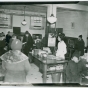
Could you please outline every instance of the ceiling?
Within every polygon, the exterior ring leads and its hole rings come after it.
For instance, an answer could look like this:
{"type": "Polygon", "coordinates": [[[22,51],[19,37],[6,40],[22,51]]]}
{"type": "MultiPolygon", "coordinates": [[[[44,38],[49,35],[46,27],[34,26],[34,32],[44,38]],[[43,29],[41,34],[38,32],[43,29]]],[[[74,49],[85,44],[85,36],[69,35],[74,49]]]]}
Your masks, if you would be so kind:
{"type": "MultiPolygon", "coordinates": [[[[57,12],[68,11],[80,11],[78,10],[71,9],[59,8],[58,6],[57,11],[57,12]]],[[[88,1],[78,1],[80,2],[75,2],[75,4],[81,5],[88,6],[88,1]]],[[[73,2],[72,4],[74,4],[73,2]]],[[[82,11],[82,10],[81,9],[81,11],[82,11]]]]}
{"type": "Polygon", "coordinates": [[[88,6],[88,1],[79,1],[78,3],[79,5],[83,5],[88,6]]]}
{"type": "Polygon", "coordinates": [[[42,6],[40,7],[41,6],[29,5],[24,5],[26,4],[22,5],[17,5],[19,4],[15,5],[16,4],[12,5],[0,5],[0,8],[6,10],[4,9],[15,10],[19,10],[24,11],[24,6],[26,6],[25,9],[25,11],[36,12],[41,12],[45,13],[47,11],[47,7],[42,6]]]}
{"type": "MultiPolygon", "coordinates": [[[[0,9],[4,9],[15,10],[19,10],[23,11],[24,10],[24,6],[26,6],[25,10],[27,11],[34,12],[39,12],[46,13],[47,11],[47,5],[50,4],[76,4],[88,6],[88,1],[62,1],[56,2],[52,1],[54,2],[0,2],[0,9]]],[[[69,9],[67,9],[59,8],[56,10],[60,11],[64,11],[69,9]]]]}

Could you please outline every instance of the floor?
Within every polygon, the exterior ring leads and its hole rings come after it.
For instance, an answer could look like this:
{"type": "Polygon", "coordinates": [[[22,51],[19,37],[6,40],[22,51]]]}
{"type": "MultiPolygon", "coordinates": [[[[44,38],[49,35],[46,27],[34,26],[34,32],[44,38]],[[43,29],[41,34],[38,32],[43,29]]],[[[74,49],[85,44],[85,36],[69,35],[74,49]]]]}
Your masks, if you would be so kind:
{"type": "MultiPolygon", "coordinates": [[[[30,77],[31,81],[30,79],[30,83],[43,83],[42,77],[42,73],[39,72],[39,68],[34,64],[31,64],[30,77]]],[[[52,83],[51,75],[48,75],[47,78],[47,83],[52,83]]]]}

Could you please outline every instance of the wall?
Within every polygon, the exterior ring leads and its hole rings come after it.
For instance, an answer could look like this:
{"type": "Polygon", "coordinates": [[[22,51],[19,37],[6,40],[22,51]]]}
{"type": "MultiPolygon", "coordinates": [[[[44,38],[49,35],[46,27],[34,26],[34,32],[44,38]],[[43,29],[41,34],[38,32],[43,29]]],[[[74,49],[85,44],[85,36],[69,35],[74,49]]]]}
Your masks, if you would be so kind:
{"type": "MultiPolygon", "coordinates": [[[[21,27],[21,32],[30,31],[28,32],[32,35],[33,34],[42,34],[42,37],[46,36],[45,35],[45,28],[44,29],[42,30],[34,30],[30,29],[30,18],[31,17],[27,16],[25,18],[27,22],[27,24],[28,25],[24,26],[20,23],[23,21],[24,17],[23,16],[13,15],[12,23],[13,27],[21,27]]],[[[9,31],[13,32],[13,28],[11,29],[1,29],[0,27],[0,32],[4,32],[6,35],[8,31],[9,31]]],[[[46,19],[44,23],[44,24],[44,28],[45,26],[46,28],[46,19]]]]}
{"type": "Polygon", "coordinates": [[[83,38],[85,42],[85,46],[87,43],[87,38],[86,40],[87,36],[88,24],[88,12],[78,11],[65,11],[61,12],[57,12],[57,22],[56,27],[59,28],[63,28],[63,32],[64,32],[66,36],[72,37],[76,37],[77,38],[81,33],[83,36],[83,38]],[[74,23],[74,27],[72,29],[71,23],[74,23]]]}
{"type": "MultiPolygon", "coordinates": [[[[20,23],[23,21],[24,17],[22,16],[13,16],[13,27],[21,27],[21,32],[29,31],[29,33],[34,34],[42,34],[43,37],[45,34],[45,29],[41,30],[34,30],[30,29],[30,17],[28,16],[25,17],[25,19],[27,23],[28,24],[24,26],[20,23]]],[[[44,25],[46,25],[46,22],[44,22],[45,24],[44,25]]],[[[45,27],[46,27],[47,26],[45,26],[45,27]]]]}

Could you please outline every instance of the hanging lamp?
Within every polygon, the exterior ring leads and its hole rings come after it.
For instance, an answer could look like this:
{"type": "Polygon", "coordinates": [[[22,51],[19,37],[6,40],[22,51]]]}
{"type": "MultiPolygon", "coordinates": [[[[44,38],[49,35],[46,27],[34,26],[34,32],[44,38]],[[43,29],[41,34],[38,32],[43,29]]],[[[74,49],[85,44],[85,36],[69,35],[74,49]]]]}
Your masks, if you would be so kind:
{"type": "Polygon", "coordinates": [[[24,6],[24,19],[21,24],[22,24],[24,27],[27,23],[25,19],[25,7],[27,6],[24,6]]]}
{"type": "Polygon", "coordinates": [[[52,12],[51,16],[47,18],[48,22],[52,24],[56,22],[57,20],[58,19],[54,16],[53,11],[53,3],[52,5],[52,12]]]}

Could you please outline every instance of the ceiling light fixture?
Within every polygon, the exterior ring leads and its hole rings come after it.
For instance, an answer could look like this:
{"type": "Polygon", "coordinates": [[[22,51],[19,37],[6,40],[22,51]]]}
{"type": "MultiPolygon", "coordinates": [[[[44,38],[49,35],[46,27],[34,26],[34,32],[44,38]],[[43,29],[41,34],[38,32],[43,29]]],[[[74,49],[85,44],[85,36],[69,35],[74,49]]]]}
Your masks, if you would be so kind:
{"type": "Polygon", "coordinates": [[[56,22],[57,20],[58,19],[54,16],[53,11],[53,3],[52,5],[52,12],[51,16],[47,18],[48,22],[52,24],[56,22]]]}
{"type": "Polygon", "coordinates": [[[24,19],[21,24],[22,24],[24,27],[27,23],[25,19],[25,7],[27,6],[24,6],[24,19]]]}

